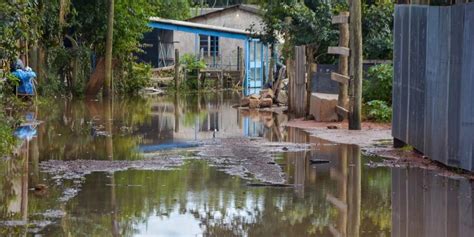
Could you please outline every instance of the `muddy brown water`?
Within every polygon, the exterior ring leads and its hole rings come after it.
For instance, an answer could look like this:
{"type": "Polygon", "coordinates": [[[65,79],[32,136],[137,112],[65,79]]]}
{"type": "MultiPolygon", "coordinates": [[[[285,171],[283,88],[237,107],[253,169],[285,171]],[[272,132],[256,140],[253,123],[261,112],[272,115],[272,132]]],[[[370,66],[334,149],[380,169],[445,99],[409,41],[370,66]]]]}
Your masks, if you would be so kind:
{"type": "MultiPolygon", "coordinates": [[[[28,117],[43,122],[25,130],[24,140],[17,150],[18,156],[0,161],[0,236],[247,236],[471,236],[474,232],[473,184],[465,180],[439,176],[432,172],[416,168],[374,167],[367,164],[381,159],[362,155],[358,146],[334,144],[309,136],[300,130],[280,126],[287,121],[284,115],[235,110],[231,106],[238,101],[238,93],[211,94],[125,99],[117,99],[112,103],[97,101],[56,101],[44,102],[33,109],[28,117]],[[293,150],[279,149],[271,151],[270,159],[262,167],[271,167],[270,172],[277,170],[288,186],[254,185],[263,181],[249,173],[229,172],[229,167],[238,168],[245,165],[232,163],[232,156],[220,153],[211,159],[199,158],[195,151],[203,146],[202,141],[208,141],[207,146],[211,148],[216,139],[225,140],[239,138],[251,141],[286,142],[312,144],[310,149],[293,150]],[[48,171],[47,164],[78,166],[65,173],[48,171]],[[311,164],[310,159],[329,160],[324,164],[311,164]],[[107,162],[113,162],[113,168],[109,167],[107,162]]],[[[259,152],[256,148],[246,150],[246,144],[232,150],[234,155],[240,151],[247,156],[252,156],[251,152],[259,152]]]]}

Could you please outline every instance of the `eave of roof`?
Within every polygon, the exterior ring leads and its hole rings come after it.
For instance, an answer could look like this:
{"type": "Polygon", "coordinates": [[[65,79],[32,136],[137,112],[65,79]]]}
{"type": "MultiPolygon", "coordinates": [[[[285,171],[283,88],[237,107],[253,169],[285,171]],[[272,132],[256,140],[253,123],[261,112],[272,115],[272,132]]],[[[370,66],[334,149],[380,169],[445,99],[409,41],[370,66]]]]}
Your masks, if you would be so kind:
{"type": "Polygon", "coordinates": [[[164,19],[157,17],[149,17],[150,24],[149,22],[150,27],[172,30],[178,30],[196,33],[201,33],[206,34],[198,31],[205,31],[211,35],[214,31],[216,35],[222,33],[226,34],[230,38],[240,38],[242,39],[252,37],[252,33],[250,31],[224,27],[210,25],[191,22],[174,20],[164,19]]]}
{"type": "Polygon", "coordinates": [[[213,15],[219,14],[223,12],[229,11],[237,9],[252,13],[252,14],[261,15],[259,16],[263,15],[263,12],[259,9],[255,7],[249,6],[251,5],[237,4],[239,5],[234,5],[220,10],[214,11],[201,15],[187,19],[187,21],[191,21],[192,22],[199,19],[204,18],[210,17],[213,15]]]}

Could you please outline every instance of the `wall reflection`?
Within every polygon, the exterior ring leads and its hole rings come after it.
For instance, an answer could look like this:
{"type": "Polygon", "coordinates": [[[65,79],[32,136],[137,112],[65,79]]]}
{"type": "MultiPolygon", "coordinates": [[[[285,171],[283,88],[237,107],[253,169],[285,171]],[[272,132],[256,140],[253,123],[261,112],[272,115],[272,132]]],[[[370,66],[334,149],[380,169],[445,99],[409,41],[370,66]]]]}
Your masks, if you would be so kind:
{"type": "MultiPolygon", "coordinates": [[[[334,144],[318,138],[309,136],[306,132],[296,128],[287,128],[287,141],[297,143],[307,143],[315,145],[315,149],[309,151],[293,152],[286,155],[287,173],[290,175],[289,182],[297,184],[295,189],[295,193],[298,197],[303,198],[307,197],[306,189],[316,186],[325,189],[324,194],[325,201],[331,210],[332,215],[327,227],[329,232],[332,236],[360,236],[361,214],[361,201],[362,185],[361,181],[362,171],[362,165],[360,149],[355,145],[334,144]],[[310,159],[326,160],[330,162],[326,164],[311,164],[310,159]]],[[[367,226],[372,229],[377,229],[381,226],[371,226],[367,226]]],[[[310,192],[315,190],[309,189],[310,192]]]]}
{"type": "Polygon", "coordinates": [[[403,169],[399,168],[392,168],[392,223],[393,228],[392,233],[393,237],[413,236],[424,237],[443,237],[466,236],[472,236],[474,232],[474,187],[472,183],[464,179],[455,179],[438,175],[431,171],[414,168],[403,169]]]}

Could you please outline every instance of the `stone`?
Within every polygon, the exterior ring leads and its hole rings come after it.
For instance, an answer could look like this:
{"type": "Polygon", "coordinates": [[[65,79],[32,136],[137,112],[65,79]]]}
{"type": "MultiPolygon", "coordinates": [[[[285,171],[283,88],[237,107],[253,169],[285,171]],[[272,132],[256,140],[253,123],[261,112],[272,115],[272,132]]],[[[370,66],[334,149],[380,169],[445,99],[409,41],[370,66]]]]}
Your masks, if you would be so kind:
{"type": "Polygon", "coordinates": [[[338,101],[338,95],[336,94],[314,93],[313,92],[311,96],[310,107],[310,114],[314,116],[316,122],[334,122],[338,120],[338,117],[336,112],[336,108],[338,101]]]}
{"type": "Polygon", "coordinates": [[[257,94],[253,94],[248,97],[251,99],[257,99],[257,100],[261,98],[261,96],[257,94]]]}
{"type": "Polygon", "coordinates": [[[240,106],[243,107],[248,107],[250,103],[250,99],[247,97],[245,97],[241,99],[240,102],[240,106]]]}
{"type": "Polygon", "coordinates": [[[261,98],[269,98],[273,100],[275,96],[273,90],[271,89],[264,89],[266,90],[262,90],[261,93],[261,98]]]}
{"type": "Polygon", "coordinates": [[[269,98],[262,98],[260,101],[259,107],[262,108],[271,108],[273,104],[273,99],[269,98]]]}
{"type": "Polygon", "coordinates": [[[249,104],[249,108],[252,109],[254,109],[259,108],[260,104],[260,100],[259,99],[251,98],[250,99],[249,104]]]}

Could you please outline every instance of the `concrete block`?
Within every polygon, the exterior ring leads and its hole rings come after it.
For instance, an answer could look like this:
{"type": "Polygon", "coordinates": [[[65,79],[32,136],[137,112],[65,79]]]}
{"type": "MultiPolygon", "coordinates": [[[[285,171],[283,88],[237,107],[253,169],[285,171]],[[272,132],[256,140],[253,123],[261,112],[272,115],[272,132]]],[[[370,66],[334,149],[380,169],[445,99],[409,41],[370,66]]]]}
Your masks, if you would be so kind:
{"type": "Polygon", "coordinates": [[[321,122],[332,122],[337,121],[338,117],[336,113],[336,108],[338,101],[338,95],[336,94],[314,93],[313,92],[311,96],[310,107],[310,112],[314,117],[316,121],[321,122]]]}

